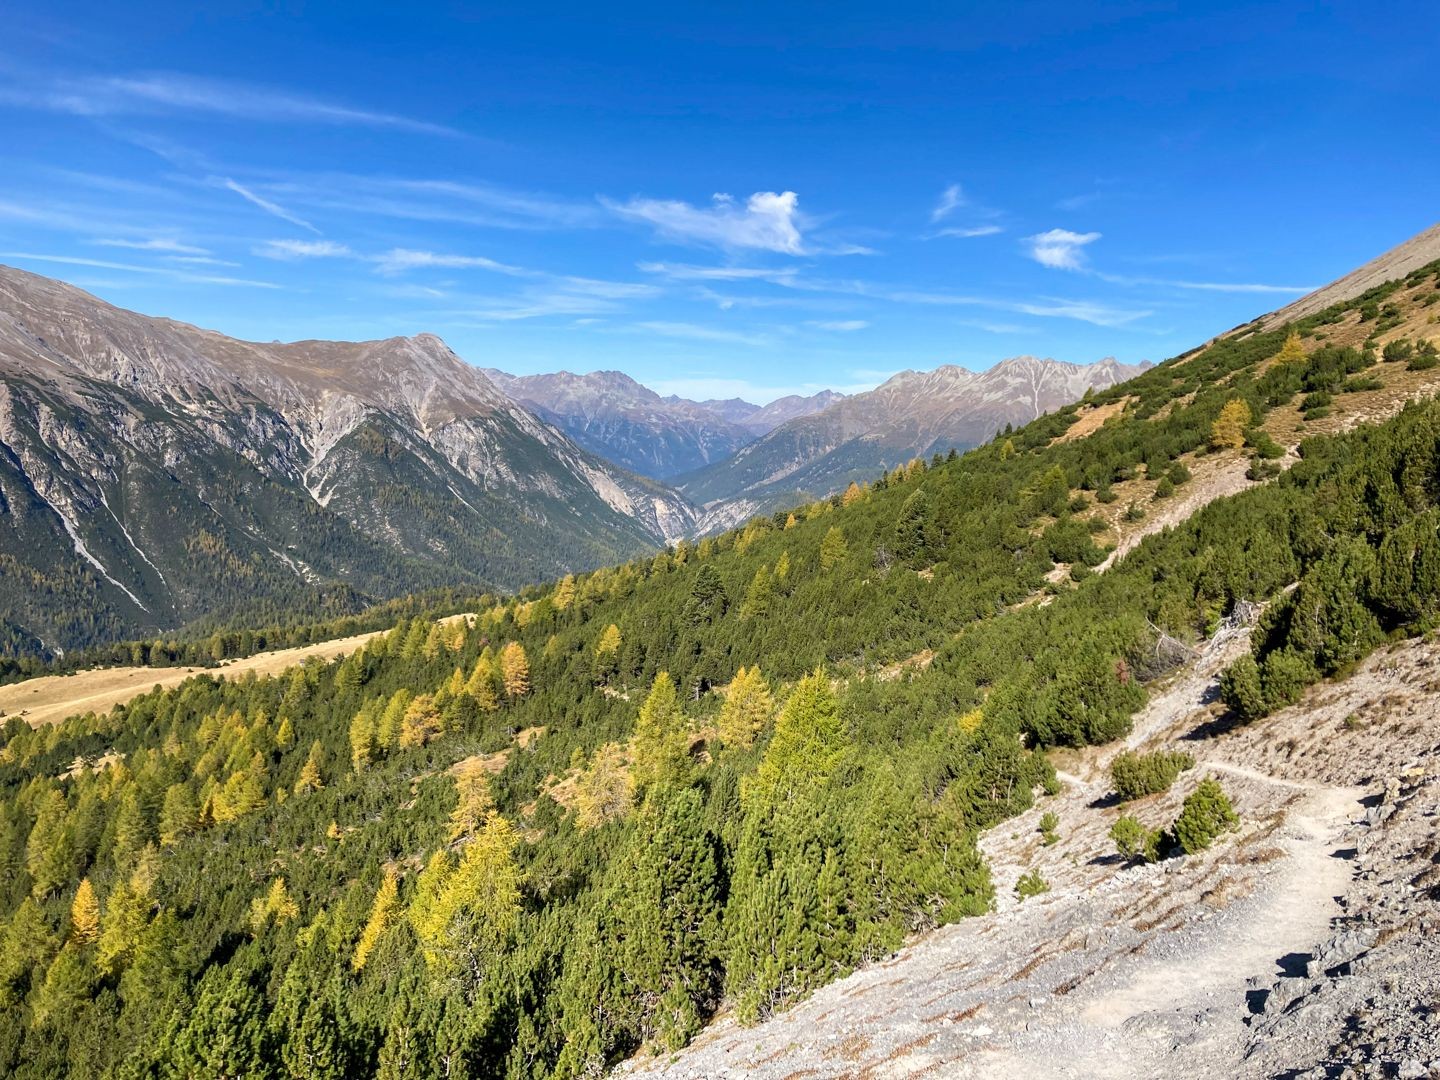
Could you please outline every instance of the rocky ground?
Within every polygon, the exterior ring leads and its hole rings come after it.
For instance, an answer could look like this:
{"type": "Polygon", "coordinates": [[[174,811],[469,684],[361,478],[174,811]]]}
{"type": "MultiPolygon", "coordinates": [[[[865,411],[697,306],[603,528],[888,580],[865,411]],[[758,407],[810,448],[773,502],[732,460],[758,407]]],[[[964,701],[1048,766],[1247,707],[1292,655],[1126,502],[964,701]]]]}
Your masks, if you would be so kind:
{"type": "Polygon", "coordinates": [[[1242,629],[1217,642],[1156,693],[1129,742],[1138,748],[1181,747],[1198,759],[1168,793],[1119,807],[1108,789],[1108,763],[1120,747],[1069,754],[1060,762],[1065,789],[982,839],[997,887],[997,912],[923,936],[893,957],[823,989],[793,1009],[749,1029],[722,1017],[690,1048],[673,1058],[637,1060],[632,1072],[677,1077],[961,1077],[1440,1076],[1440,640],[1409,642],[1375,654],[1343,683],[1314,688],[1301,703],[1249,728],[1229,728],[1215,697],[1215,676],[1248,642],[1242,629]],[[1219,779],[1235,803],[1243,825],[1203,855],[1129,867],[1116,856],[1107,830],[1126,811],[1152,826],[1172,821],[1182,800],[1206,774],[1219,779]],[[1013,893],[1019,876],[1034,869],[1046,879],[1050,892],[1022,902],[1013,893]],[[1060,817],[1059,843],[1045,845],[1037,825],[1046,810],[1060,817]]]}

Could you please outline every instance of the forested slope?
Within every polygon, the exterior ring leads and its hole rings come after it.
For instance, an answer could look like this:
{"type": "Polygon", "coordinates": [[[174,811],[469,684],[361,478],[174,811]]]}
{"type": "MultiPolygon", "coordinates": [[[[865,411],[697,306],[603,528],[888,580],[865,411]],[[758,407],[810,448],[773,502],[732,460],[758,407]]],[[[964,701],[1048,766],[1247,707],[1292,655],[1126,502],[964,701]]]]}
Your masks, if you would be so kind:
{"type": "Polygon", "coordinates": [[[910,933],[989,909],[994,891],[975,836],[1055,789],[1046,747],[1109,741],[1126,732],[1150,682],[1177,662],[1158,635],[1196,642],[1241,603],[1273,599],[1253,661],[1236,665],[1226,691],[1243,719],[1277,707],[1386,640],[1432,626],[1440,593],[1440,406],[1429,400],[1382,424],[1304,441],[1289,470],[1151,537],[1101,575],[1106,548],[1186,485],[1198,462],[1223,460],[1270,479],[1301,426],[1321,427],[1388,382],[1425,386],[1436,359],[1424,327],[1440,286],[1435,266],[1288,328],[1246,329],[1091,399],[1114,416],[1085,437],[1060,442],[1081,409],[1071,406],[952,460],[917,461],[864,487],[653,558],[562,580],[488,609],[469,627],[408,620],[352,657],[260,681],[201,678],[112,712],[34,730],[12,717],[0,756],[0,994],[14,1021],[0,1030],[0,1068],[13,1075],[590,1076],[636,1050],[678,1048],[723,1004],[754,1020],[895,947],[910,933]]]}

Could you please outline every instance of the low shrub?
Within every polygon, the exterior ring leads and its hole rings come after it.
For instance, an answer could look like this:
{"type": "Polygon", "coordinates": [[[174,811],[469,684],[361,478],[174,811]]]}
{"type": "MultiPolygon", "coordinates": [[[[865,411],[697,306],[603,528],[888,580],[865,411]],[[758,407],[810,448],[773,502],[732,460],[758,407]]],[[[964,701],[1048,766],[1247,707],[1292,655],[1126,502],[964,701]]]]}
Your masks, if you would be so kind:
{"type": "Polygon", "coordinates": [[[1168,790],[1182,771],[1195,767],[1195,759],[1185,752],[1156,751],[1144,754],[1126,751],[1117,755],[1111,766],[1111,779],[1116,792],[1122,801],[1128,801],[1168,790]]]}
{"type": "Polygon", "coordinates": [[[1226,793],[1214,778],[1207,777],[1185,801],[1173,828],[1175,838],[1182,851],[1187,854],[1195,854],[1206,849],[1223,833],[1238,827],[1239,819],[1226,793]]]}

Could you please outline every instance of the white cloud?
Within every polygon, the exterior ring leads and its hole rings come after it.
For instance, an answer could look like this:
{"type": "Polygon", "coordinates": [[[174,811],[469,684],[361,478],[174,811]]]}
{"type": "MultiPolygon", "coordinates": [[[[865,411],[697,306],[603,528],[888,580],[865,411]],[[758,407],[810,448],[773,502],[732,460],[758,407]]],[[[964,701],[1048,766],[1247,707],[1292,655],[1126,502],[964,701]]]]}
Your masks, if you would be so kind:
{"type": "Polygon", "coordinates": [[[20,252],[0,252],[0,258],[53,263],[123,271],[132,273],[160,275],[180,282],[275,289],[281,286],[268,282],[221,276],[198,274],[175,268],[137,265],[79,257],[20,252]]]}
{"type": "Polygon", "coordinates": [[[622,218],[649,223],[662,236],[680,242],[713,246],[728,250],[749,249],[796,255],[807,254],[796,192],[758,192],[751,195],[742,206],[730,195],[716,194],[710,208],[697,207],[683,201],[633,198],[624,204],[602,199],[603,205],[622,218]]]}
{"type": "Polygon", "coordinates": [[[54,81],[47,86],[24,88],[13,86],[0,89],[0,102],[90,117],[176,112],[193,112],[270,122],[298,122],[391,129],[430,134],[454,135],[454,129],[393,114],[352,107],[278,89],[239,82],[217,80],[172,73],[161,73],[136,76],[106,77],[54,81]]]}
{"type": "Polygon", "coordinates": [[[1051,268],[1075,270],[1081,269],[1085,263],[1084,247],[1101,238],[1100,232],[1078,233],[1065,229],[1055,228],[1026,238],[1025,242],[1029,245],[1028,256],[1043,265],[1051,268]]]}
{"type": "Polygon", "coordinates": [[[458,255],[411,249],[397,248],[373,258],[378,272],[387,275],[399,274],[412,269],[429,268],[458,269],[483,269],[513,276],[530,276],[530,272],[518,267],[511,266],[486,257],[458,255]]]}
{"type": "Polygon", "coordinates": [[[994,235],[1004,232],[1003,227],[993,224],[987,224],[973,227],[948,227],[937,230],[933,235],[937,237],[966,238],[976,238],[994,235]]]}
{"type": "Polygon", "coordinates": [[[764,335],[749,334],[717,328],[682,322],[658,321],[645,321],[634,324],[638,328],[662,336],[680,339],[745,345],[750,346],[764,346],[771,344],[771,339],[764,335]]]}
{"type": "Polygon", "coordinates": [[[268,213],[280,219],[318,234],[320,230],[307,221],[291,213],[272,201],[260,196],[232,179],[219,177],[219,184],[268,213]]]}
{"type": "Polygon", "coordinates": [[[939,200],[931,213],[931,222],[938,222],[946,218],[955,210],[967,204],[962,188],[959,184],[951,184],[943,191],[939,200]]]}
{"type": "Polygon", "coordinates": [[[1045,300],[1038,302],[1023,302],[1009,305],[1007,309],[1020,313],[1043,317],[1069,318],[1108,328],[1118,328],[1153,314],[1150,310],[1132,310],[1120,309],[1085,301],[1055,300],[1045,300]]]}
{"type": "Polygon", "coordinates": [[[93,242],[101,246],[158,252],[178,255],[205,256],[210,254],[207,249],[182,243],[170,238],[153,238],[144,240],[116,239],[98,239],[93,242]]]}
{"type": "Polygon", "coordinates": [[[850,320],[822,321],[810,321],[807,325],[823,330],[837,332],[854,332],[870,327],[870,322],[863,320],[854,319],[850,320]]]}
{"type": "Polygon", "coordinates": [[[661,275],[676,280],[731,281],[759,280],[783,284],[795,277],[796,272],[793,268],[713,267],[687,264],[656,262],[639,262],[636,267],[643,272],[661,275]]]}
{"type": "Polygon", "coordinates": [[[268,241],[262,245],[253,249],[253,254],[267,258],[285,260],[308,258],[337,258],[350,257],[354,254],[346,245],[327,240],[303,241],[281,239],[268,241]]]}

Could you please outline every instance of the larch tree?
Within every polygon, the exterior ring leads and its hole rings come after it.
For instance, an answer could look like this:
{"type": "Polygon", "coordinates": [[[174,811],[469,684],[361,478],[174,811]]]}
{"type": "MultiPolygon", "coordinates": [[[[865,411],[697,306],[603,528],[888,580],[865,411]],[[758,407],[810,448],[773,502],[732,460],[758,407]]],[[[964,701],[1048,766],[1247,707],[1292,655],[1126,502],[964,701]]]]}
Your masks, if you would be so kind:
{"type": "Polygon", "coordinates": [[[403,748],[410,748],[424,745],[443,733],[443,719],[433,696],[428,694],[422,694],[415,698],[407,707],[402,719],[398,743],[403,748]]]}
{"type": "Polygon", "coordinates": [[[529,693],[531,688],[529,663],[523,646],[517,640],[506,644],[501,653],[500,662],[501,677],[506,695],[513,701],[529,693]]]}
{"type": "Polygon", "coordinates": [[[1297,363],[1306,361],[1307,356],[1302,343],[1298,329],[1292,328],[1287,336],[1283,345],[1276,357],[1277,363],[1282,364],[1297,363]]]}
{"type": "Polygon", "coordinates": [[[726,747],[749,748],[773,716],[774,704],[770,689],[758,666],[741,667],[730,684],[718,718],[718,735],[726,747]]]}
{"type": "Polygon", "coordinates": [[[748,588],[740,610],[740,617],[746,619],[763,619],[769,616],[774,591],[771,574],[767,566],[761,565],[756,571],[748,588]]]}
{"type": "Polygon", "coordinates": [[[608,743],[595,750],[587,767],[576,775],[574,805],[577,825],[582,828],[595,828],[629,810],[634,803],[634,778],[626,764],[624,747],[617,743],[608,743]]]}
{"type": "Polygon", "coordinates": [[[159,821],[159,839],[162,846],[173,846],[194,833],[199,828],[200,808],[193,790],[189,783],[179,782],[169,786],[165,791],[159,821]]]}
{"type": "Polygon", "coordinates": [[[471,761],[455,768],[454,777],[457,800],[450,816],[449,839],[452,841],[473,835],[486,820],[490,811],[494,809],[494,801],[487,772],[477,761],[471,761]]]}
{"type": "Polygon", "coordinates": [[[306,760],[294,785],[293,790],[296,795],[309,791],[316,791],[324,787],[324,782],[321,770],[324,752],[323,746],[319,740],[314,740],[306,760]]]}
{"type": "Polygon", "coordinates": [[[823,671],[818,670],[800,681],[786,701],[776,722],[774,734],[759,767],[742,788],[749,802],[773,806],[779,805],[826,781],[848,753],[850,746],[835,696],[823,671]]]}
{"type": "Polygon", "coordinates": [[[656,675],[651,689],[640,710],[636,723],[633,746],[633,776],[638,791],[662,780],[677,779],[688,775],[689,761],[685,717],[679,706],[675,684],[666,671],[656,675]]]}
{"type": "Polygon", "coordinates": [[[519,839],[511,823],[493,810],[472,842],[465,846],[458,866],[445,879],[421,921],[415,927],[433,969],[442,980],[457,979],[464,990],[472,993],[484,980],[504,952],[520,914],[520,872],[513,853],[519,839]]]}
{"type": "Polygon", "coordinates": [[[487,713],[497,711],[500,707],[500,701],[496,683],[498,674],[493,656],[487,646],[478,658],[475,668],[466,684],[466,689],[482,711],[487,713]]]}
{"type": "Polygon", "coordinates": [[[1225,403],[1211,429],[1211,445],[1218,449],[1238,449],[1244,446],[1246,432],[1251,424],[1252,414],[1248,405],[1243,399],[1235,398],[1225,403]]]}
{"type": "Polygon", "coordinates": [[[101,927],[99,902],[88,876],[81,880],[71,904],[70,917],[69,941],[77,946],[82,947],[94,944],[99,940],[101,927]]]}
{"type": "Polygon", "coordinates": [[[607,684],[618,672],[622,637],[618,625],[611,623],[602,632],[595,648],[593,666],[596,681],[601,684],[607,684]]]}
{"type": "Polygon", "coordinates": [[[828,571],[841,564],[848,555],[848,545],[842,532],[837,526],[831,526],[822,539],[820,551],[820,565],[822,570],[828,571]]]}
{"type": "Polygon", "coordinates": [[[398,876],[393,866],[386,868],[381,884],[372,903],[371,910],[356,946],[351,963],[352,970],[358,973],[362,971],[383,936],[395,922],[399,914],[398,889],[398,876]]]}

